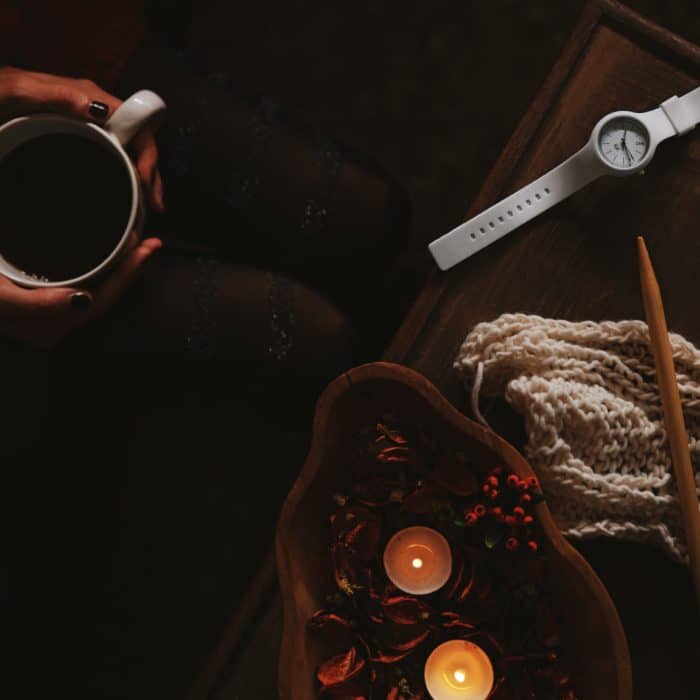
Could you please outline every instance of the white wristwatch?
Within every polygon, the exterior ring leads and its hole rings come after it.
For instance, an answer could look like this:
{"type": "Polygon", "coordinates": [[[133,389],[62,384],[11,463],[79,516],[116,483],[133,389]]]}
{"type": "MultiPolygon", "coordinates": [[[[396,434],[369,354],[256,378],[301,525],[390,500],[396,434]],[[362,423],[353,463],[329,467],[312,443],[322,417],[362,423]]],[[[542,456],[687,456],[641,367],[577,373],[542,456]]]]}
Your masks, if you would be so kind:
{"type": "Polygon", "coordinates": [[[553,169],[511,195],[429,244],[429,249],[440,269],[447,270],[517,228],[604,174],[625,175],[639,172],[650,162],[659,143],[674,135],[681,135],[693,129],[700,121],[700,86],[682,97],[673,96],[661,104],[659,108],[643,113],[616,111],[605,116],[595,126],[588,142],[582,149],[553,169]]]}

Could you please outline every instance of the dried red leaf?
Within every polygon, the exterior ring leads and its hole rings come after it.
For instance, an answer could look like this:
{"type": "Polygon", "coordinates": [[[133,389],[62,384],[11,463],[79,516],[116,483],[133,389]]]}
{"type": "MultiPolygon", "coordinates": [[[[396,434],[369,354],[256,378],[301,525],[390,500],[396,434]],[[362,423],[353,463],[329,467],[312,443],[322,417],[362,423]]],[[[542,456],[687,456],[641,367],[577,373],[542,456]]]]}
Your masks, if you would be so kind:
{"type": "Polygon", "coordinates": [[[359,676],[337,686],[323,687],[320,688],[318,697],[322,699],[327,698],[332,698],[335,700],[367,700],[370,693],[369,684],[366,673],[363,671],[359,676]]]}
{"type": "Polygon", "coordinates": [[[430,636],[430,629],[425,629],[419,632],[410,638],[403,641],[396,641],[391,646],[392,650],[398,652],[405,652],[409,653],[415,649],[430,636]]]}
{"type": "Polygon", "coordinates": [[[387,597],[387,594],[382,595],[376,588],[374,580],[370,580],[367,593],[369,598],[374,601],[379,601],[385,597],[387,597]]]}
{"type": "Polygon", "coordinates": [[[393,463],[403,464],[415,466],[417,460],[416,451],[409,447],[401,445],[392,445],[382,448],[377,452],[376,457],[377,462],[386,464],[393,463]]]}
{"type": "Polygon", "coordinates": [[[359,655],[356,648],[353,646],[347,652],[340,654],[334,656],[322,663],[317,670],[317,677],[323,688],[323,689],[334,688],[345,684],[358,676],[362,671],[366,664],[365,658],[359,655]]]}
{"type": "Polygon", "coordinates": [[[343,507],[334,512],[330,517],[333,534],[336,539],[340,539],[344,533],[353,528],[359,522],[367,521],[376,518],[376,515],[369,509],[361,505],[355,504],[351,504],[343,507]]]}
{"type": "Polygon", "coordinates": [[[390,656],[409,653],[421,645],[430,636],[430,626],[423,624],[398,624],[384,618],[379,624],[371,625],[371,635],[377,649],[381,650],[386,656],[390,656]]]}
{"type": "Polygon", "coordinates": [[[431,631],[423,626],[401,626],[400,630],[389,623],[384,623],[380,628],[380,636],[383,640],[380,644],[380,648],[372,660],[383,664],[391,664],[402,660],[423,644],[431,636],[431,631]]]}
{"type": "Polygon", "coordinates": [[[455,455],[450,454],[442,456],[438,459],[435,470],[434,475],[435,480],[450,491],[460,496],[470,496],[477,492],[478,486],[476,477],[472,469],[455,455]]]}
{"type": "Polygon", "coordinates": [[[325,610],[318,610],[312,617],[309,622],[309,626],[312,631],[320,636],[325,647],[335,648],[346,648],[351,641],[353,636],[353,631],[350,622],[345,618],[331,611],[325,610]]]}
{"type": "Polygon", "coordinates": [[[337,626],[346,629],[350,629],[350,624],[347,619],[331,611],[321,609],[315,612],[310,620],[310,625],[314,630],[319,631],[326,629],[328,627],[337,626]]]}
{"type": "Polygon", "coordinates": [[[444,492],[433,486],[429,485],[419,487],[411,493],[407,495],[402,504],[402,509],[407,512],[419,515],[429,514],[438,509],[441,499],[444,498],[444,492]]]}
{"type": "Polygon", "coordinates": [[[399,430],[393,429],[382,423],[377,423],[376,428],[378,434],[376,442],[388,441],[398,445],[405,445],[408,441],[404,435],[399,430]]]}
{"type": "Polygon", "coordinates": [[[456,597],[457,602],[464,603],[470,595],[474,589],[475,579],[475,574],[473,566],[471,572],[465,584],[460,588],[458,593],[456,597]]]}
{"type": "Polygon", "coordinates": [[[319,692],[319,698],[333,698],[333,700],[367,700],[368,694],[368,684],[363,673],[361,678],[355,679],[335,687],[321,688],[319,692]]]}
{"type": "Polygon", "coordinates": [[[384,586],[382,592],[382,601],[399,595],[403,592],[399,589],[396,585],[389,581],[387,581],[384,586]]]}
{"type": "Polygon", "coordinates": [[[363,601],[364,612],[371,621],[379,624],[384,621],[383,611],[381,605],[381,598],[378,593],[374,590],[371,579],[367,591],[367,596],[363,601]]]}
{"type": "Polygon", "coordinates": [[[444,611],[440,613],[440,614],[443,619],[448,620],[459,619],[460,615],[457,613],[453,611],[444,611]]]}
{"type": "Polygon", "coordinates": [[[421,689],[416,693],[412,693],[409,691],[404,691],[398,686],[394,686],[387,692],[386,700],[425,700],[426,696],[421,689]]]}
{"type": "Polygon", "coordinates": [[[387,619],[398,624],[418,624],[427,622],[432,617],[432,608],[424,602],[411,596],[402,595],[386,599],[382,603],[382,609],[387,619]]]}
{"type": "Polygon", "coordinates": [[[344,593],[348,595],[353,595],[356,589],[363,588],[366,586],[369,575],[369,573],[366,567],[353,550],[341,543],[337,543],[332,549],[335,582],[339,589],[344,593]]]}
{"type": "Polygon", "coordinates": [[[482,647],[490,657],[500,657],[504,655],[505,651],[503,646],[493,635],[488,632],[481,630],[479,634],[479,638],[478,645],[482,647]]]}
{"type": "Polygon", "coordinates": [[[466,561],[463,553],[458,549],[453,549],[452,553],[453,557],[453,565],[451,575],[444,587],[442,591],[442,597],[446,600],[451,600],[455,595],[459,591],[463,588],[463,582],[466,570],[466,575],[471,577],[472,573],[472,566],[471,562],[466,561]]]}
{"type": "Polygon", "coordinates": [[[465,575],[462,581],[464,585],[457,593],[455,600],[459,603],[482,601],[488,596],[491,590],[491,582],[489,576],[484,572],[483,567],[479,562],[471,560],[470,565],[465,566],[465,575]]]}
{"type": "Polygon", "coordinates": [[[492,589],[492,581],[482,576],[477,578],[475,575],[474,596],[475,600],[480,601],[485,601],[490,596],[492,589]]]}
{"type": "Polygon", "coordinates": [[[472,636],[478,632],[474,625],[459,617],[455,618],[450,618],[446,619],[441,623],[441,627],[445,630],[449,631],[451,636],[460,637],[472,636]]]}
{"type": "Polygon", "coordinates": [[[388,665],[396,663],[403,660],[410,654],[412,650],[408,650],[400,653],[387,653],[380,651],[370,660],[374,663],[388,665]]]}
{"type": "Polygon", "coordinates": [[[376,517],[358,522],[355,526],[346,533],[344,537],[344,542],[346,546],[354,551],[362,562],[369,562],[378,552],[381,535],[379,520],[376,517]]]}

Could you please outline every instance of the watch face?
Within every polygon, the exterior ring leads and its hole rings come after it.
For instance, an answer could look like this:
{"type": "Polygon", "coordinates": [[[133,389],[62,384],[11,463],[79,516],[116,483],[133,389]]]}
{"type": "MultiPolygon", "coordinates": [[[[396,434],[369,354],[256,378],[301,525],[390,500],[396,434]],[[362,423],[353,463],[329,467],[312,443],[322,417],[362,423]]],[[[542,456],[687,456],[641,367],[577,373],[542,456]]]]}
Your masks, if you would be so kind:
{"type": "Polygon", "coordinates": [[[601,127],[599,139],[599,147],[603,158],[616,168],[621,169],[633,168],[639,164],[647,153],[649,145],[649,137],[645,126],[634,118],[624,116],[613,118],[601,127]]]}

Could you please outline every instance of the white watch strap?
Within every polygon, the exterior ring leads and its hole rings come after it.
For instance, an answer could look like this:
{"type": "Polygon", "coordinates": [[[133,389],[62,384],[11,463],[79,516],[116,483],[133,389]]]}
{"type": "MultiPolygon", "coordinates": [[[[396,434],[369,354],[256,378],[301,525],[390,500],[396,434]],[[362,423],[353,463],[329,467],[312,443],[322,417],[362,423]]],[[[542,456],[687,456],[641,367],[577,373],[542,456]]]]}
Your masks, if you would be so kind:
{"type": "Polygon", "coordinates": [[[668,99],[661,104],[661,109],[671,123],[677,135],[682,135],[693,129],[700,121],[700,86],[681,97],[674,96],[668,99]]]}
{"type": "Polygon", "coordinates": [[[590,142],[582,149],[559,165],[516,192],[430,243],[429,249],[441,270],[448,269],[489,245],[569,196],[605,172],[590,142]]]}

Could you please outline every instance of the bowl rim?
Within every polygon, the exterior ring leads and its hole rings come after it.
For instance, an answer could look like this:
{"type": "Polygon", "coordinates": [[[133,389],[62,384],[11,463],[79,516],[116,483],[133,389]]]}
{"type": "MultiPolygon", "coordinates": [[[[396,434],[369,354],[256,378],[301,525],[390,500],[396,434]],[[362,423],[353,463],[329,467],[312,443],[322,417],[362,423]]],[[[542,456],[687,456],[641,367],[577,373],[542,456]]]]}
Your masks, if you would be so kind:
{"type": "MultiPolygon", "coordinates": [[[[295,630],[300,622],[297,618],[295,600],[292,593],[290,556],[285,535],[291,531],[291,523],[299,505],[312,483],[321,465],[326,448],[327,426],[333,404],[346,392],[356,385],[377,380],[394,381],[408,387],[420,395],[442,419],[461,432],[465,432],[503,456],[507,464],[522,476],[535,476],[534,470],[516,448],[491,430],[472,420],[458,410],[426,377],[409,367],[387,362],[373,362],[350,369],[331,382],[322,393],[317,402],[313,422],[311,441],[306,460],[281,509],[275,539],[276,564],[283,606],[282,639],[278,667],[278,693],[281,700],[296,700],[288,683],[290,675],[285,671],[290,659],[295,630]]],[[[615,697],[619,700],[632,700],[632,675],[630,655],[625,633],[616,608],[605,586],[583,556],[566,540],[557,526],[545,502],[536,505],[540,523],[551,545],[570,565],[583,580],[596,600],[608,625],[618,673],[615,697]]]]}

